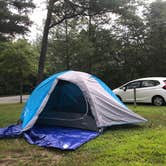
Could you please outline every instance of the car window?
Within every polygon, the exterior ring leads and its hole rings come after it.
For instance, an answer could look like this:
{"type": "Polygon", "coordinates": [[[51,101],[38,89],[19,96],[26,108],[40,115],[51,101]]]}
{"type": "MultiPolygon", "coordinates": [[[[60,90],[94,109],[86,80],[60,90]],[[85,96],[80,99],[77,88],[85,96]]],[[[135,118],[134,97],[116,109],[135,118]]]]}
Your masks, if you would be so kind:
{"type": "Polygon", "coordinates": [[[142,82],[141,88],[142,87],[151,87],[156,86],[160,84],[159,81],[155,80],[145,80],[143,81],[142,82]]]}
{"type": "Polygon", "coordinates": [[[132,82],[126,85],[126,89],[129,89],[140,88],[140,83],[141,85],[140,81],[134,81],[136,82],[132,82]]]}
{"type": "Polygon", "coordinates": [[[126,87],[126,85],[124,85],[119,88],[121,89],[125,89],[126,87]]]}

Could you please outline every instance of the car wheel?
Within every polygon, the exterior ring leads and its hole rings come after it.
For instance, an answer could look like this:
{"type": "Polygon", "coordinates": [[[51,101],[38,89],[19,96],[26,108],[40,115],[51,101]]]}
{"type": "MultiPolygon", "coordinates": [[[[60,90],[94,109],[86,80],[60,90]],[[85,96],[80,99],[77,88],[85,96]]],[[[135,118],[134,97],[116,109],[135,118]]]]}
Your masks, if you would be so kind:
{"type": "Polygon", "coordinates": [[[164,99],[160,96],[156,96],[154,97],[153,97],[152,101],[153,105],[158,106],[162,106],[164,103],[164,99]]]}

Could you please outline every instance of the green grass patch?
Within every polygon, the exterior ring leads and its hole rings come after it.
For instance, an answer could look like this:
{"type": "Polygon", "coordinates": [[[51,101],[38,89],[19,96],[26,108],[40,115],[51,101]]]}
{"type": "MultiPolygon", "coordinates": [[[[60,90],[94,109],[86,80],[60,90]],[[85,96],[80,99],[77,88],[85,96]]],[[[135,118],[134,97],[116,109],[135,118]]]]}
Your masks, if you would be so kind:
{"type": "MultiPolygon", "coordinates": [[[[31,166],[49,165],[50,166],[54,165],[71,166],[128,166],[162,166],[166,165],[166,106],[158,107],[147,105],[140,105],[135,108],[131,105],[129,105],[129,108],[148,119],[148,122],[145,124],[114,127],[107,129],[104,134],[89,142],[85,144],[77,150],[73,151],[62,151],[54,149],[49,149],[43,148],[28,144],[25,140],[21,138],[15,139],[0,139],[0,165],[9,165],[20,166],[24,165],[31,166]]],[[[4,127],[10,124],[16,123],[20,115],[21,110],[24,105],[16,104],[4,104],[0,106],[0,127],[4,127]]]]}

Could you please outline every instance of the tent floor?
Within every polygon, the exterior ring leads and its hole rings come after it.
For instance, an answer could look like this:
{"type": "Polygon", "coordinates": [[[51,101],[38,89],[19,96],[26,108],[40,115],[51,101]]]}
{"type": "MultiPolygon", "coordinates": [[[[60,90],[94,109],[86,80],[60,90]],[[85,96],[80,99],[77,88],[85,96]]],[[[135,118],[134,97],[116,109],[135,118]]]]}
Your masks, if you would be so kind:
{"type": "Polygon", "coordinates": [[[51,113],[41,114],[41,117],[40,115],[37,121],[37,124],[41,125],[52,126],[57,127],[55,126],[68,127],[83,129],[95,131],[99,131],[98,130],[96,123],[94,119],[91,115],[88,115],[84,116],[84,114],[76,113],[57,112],[55,112],[57,113],[53,112],[51,113]]]}

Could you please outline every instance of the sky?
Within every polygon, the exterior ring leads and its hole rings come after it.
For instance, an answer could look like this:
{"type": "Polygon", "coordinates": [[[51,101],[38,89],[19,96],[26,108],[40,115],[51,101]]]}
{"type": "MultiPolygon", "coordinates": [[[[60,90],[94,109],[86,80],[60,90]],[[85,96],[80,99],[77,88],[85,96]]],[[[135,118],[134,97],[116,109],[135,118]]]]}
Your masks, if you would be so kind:
{"type": "Polygon", "coordinates": [[[31,41],[35,40],[37,36],[42,33],[44,22],[45,17],[46,19],[46,0],[33,0],[36,6],[36,8],[32,11],[34,12],[30,13],[30,20],[34,22],[33,23],[30,28],[30,33],[28,35],[28,39],[31,41]]]}
{"type": "MultiPolygon", "coordinates": [[[[32,13],[30,13],[30,18],[33,22],[32,26],[30,28],[30,33],[28,34],[28,38],[30,41],[34,41],[39,35],[41,35],[43,29],[44,21],[45,17],[46,19],[46,0],[33,0],[36,6],[36,7],[32,13]]],[[[150,3],[156,0],[145,0],[150,3]]]]}

